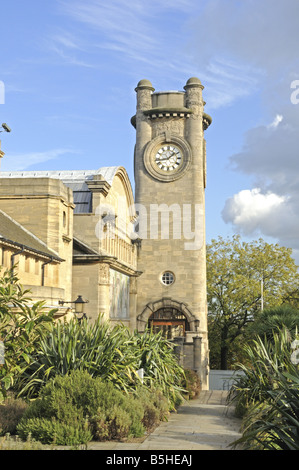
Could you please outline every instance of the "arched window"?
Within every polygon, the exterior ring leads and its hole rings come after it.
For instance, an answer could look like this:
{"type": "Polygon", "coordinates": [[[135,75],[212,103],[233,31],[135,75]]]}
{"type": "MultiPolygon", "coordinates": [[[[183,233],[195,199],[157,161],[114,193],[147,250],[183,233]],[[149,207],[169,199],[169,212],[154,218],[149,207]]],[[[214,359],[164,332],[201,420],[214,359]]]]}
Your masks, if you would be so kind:
{"type": "Polygon", "coordinates": [[[154,332],[162,331],[164,336],[168,339],[172,339],[176,337],[181,337],[185,336],[185,332],[189,330],[189,324],[187,320],[185,315],[179,310],[175,308],[171,307],[165,307],[158,310],[151,315],[149,319],[149,327],[153,329],[154,332]]]}

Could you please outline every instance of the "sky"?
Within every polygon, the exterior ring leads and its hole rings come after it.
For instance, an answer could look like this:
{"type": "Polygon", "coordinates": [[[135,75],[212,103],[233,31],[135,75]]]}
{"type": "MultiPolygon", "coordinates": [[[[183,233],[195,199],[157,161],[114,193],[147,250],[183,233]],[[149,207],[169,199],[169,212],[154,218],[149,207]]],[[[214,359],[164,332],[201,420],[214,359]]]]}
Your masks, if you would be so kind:
{"type": "Polygon", "coordinates": [[[122,165],[126,168],[134,190],[133,158],[135,130],[129,121],[136,111],[136,85],[142,79],[150,79],[156,91],[182,90],[189,77],[198,76],[204,86],[205,112],[212,116],[213,123],[205,133],[207,148],[206,231],[208,242],[219,236],[225,237],[240,234],[244,240],[255,240],[259,238],[291,248],[299,265],[299,163],[298,159],[299,101],[299,0],[133,0],[129,2],[122,0],[13,0],[1,4],[0,123],[5,122],[12,129],[12,133],[1,133],[2,149],[5,153],[0,166],[3,171],[26,170],[62,170],[97,169],[104,166],[122,165]]]}

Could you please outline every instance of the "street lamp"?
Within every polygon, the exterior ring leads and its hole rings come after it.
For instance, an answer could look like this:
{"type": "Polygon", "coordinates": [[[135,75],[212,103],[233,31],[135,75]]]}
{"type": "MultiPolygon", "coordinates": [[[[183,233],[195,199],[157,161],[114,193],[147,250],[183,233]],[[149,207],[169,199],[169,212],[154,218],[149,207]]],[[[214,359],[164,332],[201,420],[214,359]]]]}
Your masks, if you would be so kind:
{"type": "Polygon", "coordinates": [[[80,321],[84,318],[87,318],[86,313],[83,312],[84,308],[84,304],[88,303],[88,301],[84,301],[81,295],[80,294],[74,303],[75,305],[75,314],[78,315],[82,315],[80,319],[78,316],[78,320],[80,321]]]}
{"type": "Polygon", "coordinates": [[[1,126],[3,130],[1,130],[0,131],[1,132],[3,132],[4,129],[5,132],[9,132],[7,133],[11,132],[11,128],[5,123],[3,123],[2,126],[1,126]]]}
{"type": "Polygon", "coordinates": [[[89,302],[88,300],[84,301],[82,297],[82,295],[78,295],[77,299],[74,301],[59,301],[59,305],[63,305],[66,303],[70,303],[75,305],[75,313],[77,316],[79,322],[81,322],[84,317],[86,320],[87,316],[85,312],[84,314],[84,304],[85,304],[89,302]],[[81,317],[78,316],[81,315],[81,317]]]}

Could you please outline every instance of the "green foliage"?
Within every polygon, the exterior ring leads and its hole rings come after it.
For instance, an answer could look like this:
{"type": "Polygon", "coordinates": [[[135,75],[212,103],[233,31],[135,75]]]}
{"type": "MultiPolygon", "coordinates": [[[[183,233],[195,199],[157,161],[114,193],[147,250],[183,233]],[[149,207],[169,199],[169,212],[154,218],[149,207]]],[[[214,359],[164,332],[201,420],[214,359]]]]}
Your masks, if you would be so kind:
{"type": "Polygon", "coordinates": [[[247,366],[239,364],[245,375],[237,380],[231,393],[231,402],[242,408],[246,411],[243,421],[243,437],[234,444],[241,444],[246,448],[252,449],[256,448],[278,450],[299,450],[299,367],[293,359],[293,351],[292,346],[295,336],[291,336],[289,330],[285,329],[279,330],[270,339],[257,337],[251,344],[244,347],[247,358],[247,366]]]}
{"type": "Polygon", "coordinates": [[[86,371],[75,370],[63,377],[57,376],[51,380],[41,389],[39,397],[31,403],[24,413],[17,430],[22,439],[26,439],[29,434],[35,439],[45,444],[69,445],[73,446],[83,444],[92,439],[102,440],[121,439],[129,437],[140,437],[163,417],[166,417],[168,410],[168,404],[165,398],[159,391],[145,389],[141,386],[135,394],[127,394],[115,388],[111,382],[104,382],[100,377],[93,377],[86,371]],[[155,418],[149,415],[155,409],[155,418]]]}
{"type": "Polygon", "coordinates": [[[164,421],[167,419],[169,412],[169,407],[167,398],[163,394],[160,390],[153,388],[147,388],[141,385],[137,390],[135,395],[138,399],[142,406],[144,414],[142,421],[145,428],[150,431],[157,426],[160,421],[164,421]]]}
{"type": "Polygon", "coordinates": [[[179,366],[173,351],[173,346],[160,333],[156,335],[150,330],[140,333],[131,333],[126,327],[119,325],[112,327],[100,317],[93,324],[89,323],[85,320],[80,323],[75,319],[67,323],[58,322],[50,325],[48,334],[40,339],[38,350],[34,351],[30,358],[29,364],[24,364],[22,376],[18,383],[19,396],[36,397],[41,387],[46,384],[49,379],[58,375],[62,376],[73,370],[85,370],[95,377],[100,377],[105,381],[110,382],[118,389],[129,393],[140,385],[140,379],[137,373],[139,369],[144,368],[144,386],[160,388],[169,401],[169,408],[175,408],[179,402],[182,390],[181,384],[184,373],[183,369],[179,366]]]}
{"type": "MultiPolygon", "coordinates": [[[[34,450],[45,450],[44,446],[41,443],[34,440],[31,435],[28,435],[28,437],[26,441],[22,441],[19,437],[20,436],[11,436],[10,434],[6,434],[4,437],[0,437],[0,451],[5,450],[14,450],[12,451],[21,450],[31,451],[34,450]]],[[[46,449],[50,451],[50,448],[46,449]]]]}
{"type": "Polygon", "coordinates": [[[173,351],[173,346],[168,340],[164,338],[162,332],[154,333],[151,329],[147,329],[144,333],[139,333],[135,332],[132,338],[134,349],[138,358],[138,369],[144,368],[144,384],[148,387],[160,388],[164,395],[168,398],[171,409],[175,409],[183,400],[182,393],[185,391],[182,385],[184,378],[184,370],[178,363],[177,359],[173,351]]]}
{"type": "Polygon", "coordinates": [[[17,425],[19,422],[28,406],[24,400],[20,399],[15,399],[12,397],[7,397],[0,406],[0,435],[15,434],[17,425]]]}
{"type": "Polygon", "coordinates": [[[50,326],[53,322],[53,317],[55,309],[48,313],[44,313],[44,302],[37,302],[29,306],[30,298],[28,297],[29,291],[24,289],[19,285],[17,277],[13,275],[12,270],[7,270],[0,279],[0,338],[4,344],[5,352],[4,356],[5,362],[0,368],[0,381],[2,397],[6,395],[7,390],[12,387],[30,363],[31,357],[39,346],[39,342],[47,333],[50,326]]]}
{"type": "Polygon", "coordinates": [[[183,383],[184,385],[188,399],[193,399],[197,397],[200,391],[200,380],[198,374],[194,371],[189,369],[185,369],[185,379],[183,383]]]}
{"type": "Polygon", "coordinates": [[[68,322],[58,322],[51,325],[48,336],[41,338],[38,350],[32,355],[30,363],[23,373],[22,381],[19,385],[20,395],[37,396],[39,390],[49,379],[58,375],[62,376],[72,370],[86,370],[92,375],[101,377],[105,380],[110,380],[117,387],[128,391],[138,378],[137,373],[137,360],[132,349],[125,347],[129,340],[129,331],[121,326],[111,327],[99,317],[95,323],[90,323],[86,320],[79,323],[75,318],[68,322]]]}
{"type": "Polygon", "coordinates": [[[248,243],[242,242],[239,236],[235,236],[231,239],[224,240],[220,237],[207,246],[207,281],[209,316],[209,336],[210,350],[214,348],[214,340],[220,356],[219,361],[221,369],[227,369],[236,359],[236,353],[229,355],[234,343],[244,332],[249,323],[253,321],[263,308],[268,309],[282,304],[289,294],[299,290],[299,276],[297,267],[291,255],[291,250],[277,245],[265,243],[262,239],[248,243]]]}
{"type": "Polygon", "coordinates": [[[53,444],[60,445],[77,446],[81,444],[87,444],[92,438],[90,431],[80,424],[69,424],[55,420],[55,419],[50,420],[43,418],[33,418],[24,422],[23,420],[18,426],[18,432],[21,439],[26,440],[30,434],[34,440],[37,440],[43,444],[53,444]]]}
{"type": "MultiPolygon", "coordinates": [[[[29,306],[30,299],[12,274],[8,271],[0,280],[0,334],[5,346],[5,364],[0,369],[1,386],[4,392],[9,390],[26,399],[34,399],[27,408],[15,414],[11,430],[17,429],[23,439],[35,439],[45,443],[53,443],[75,446],[86,442],[92,438],[103,439],[119,439],[130,436],[142,436],[146,430],[150,430],[161,420],[166,419],[169,410],[176,408],[182,402],[184,370],[179,366],[171,343],[164,338],[161,333],[155,335],[151,329],[143,333],[131,332],[122,325],[112,326],[100,317],[93,324],[85,320],[80,323],[75,319],[69,322],[53,321],[54,310],[47,314],[44,313],[44,303],[39,302],[29,306]],[[141,367],[145,371],[142,384],[137,372],[141,367]]],[[[8,416],[11,408],[6,403],[4,415],[8,416]]]]}
{"type": "Polygon", "coordinates": [[[290,333],[294,335],[297,329],[299,329],[299,310],[289,305],[284,305],[265,310],[257,315],[254,322],[249,325],[247,332],[247,337],[251,338],[250,337],[258,335],[262,340],[264,336],[270,341],[273,337],[273,332],[276,332],[281,329],[286,328],[290,333]]]}

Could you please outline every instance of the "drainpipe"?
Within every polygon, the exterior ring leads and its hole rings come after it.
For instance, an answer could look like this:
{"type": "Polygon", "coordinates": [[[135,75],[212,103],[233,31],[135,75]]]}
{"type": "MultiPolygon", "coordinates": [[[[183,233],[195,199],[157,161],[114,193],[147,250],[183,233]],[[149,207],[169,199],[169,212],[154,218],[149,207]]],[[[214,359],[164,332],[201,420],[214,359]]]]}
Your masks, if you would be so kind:
{"type": "MultiPolygon", "coordinates": [[[[23,253],[25,248],[24,247],[23,245],[22,247],[19,251],[15,252],[12,256],[11,254],[11,278],[13,278],[14,274],[14,267],[15,265],[14,260],[16,256],[23,253]]],[[[12,280],[11,283],[13,282],[12,280]]]]}
{"type": "Polygon", "coordinates": [[[42,264],[42,280],[41,285],[44,286],[45,278],[45,267],[46,265],[51,263],[53,261],[53,257],[51,257],[51,259],[46,262],[42,264]]]}

